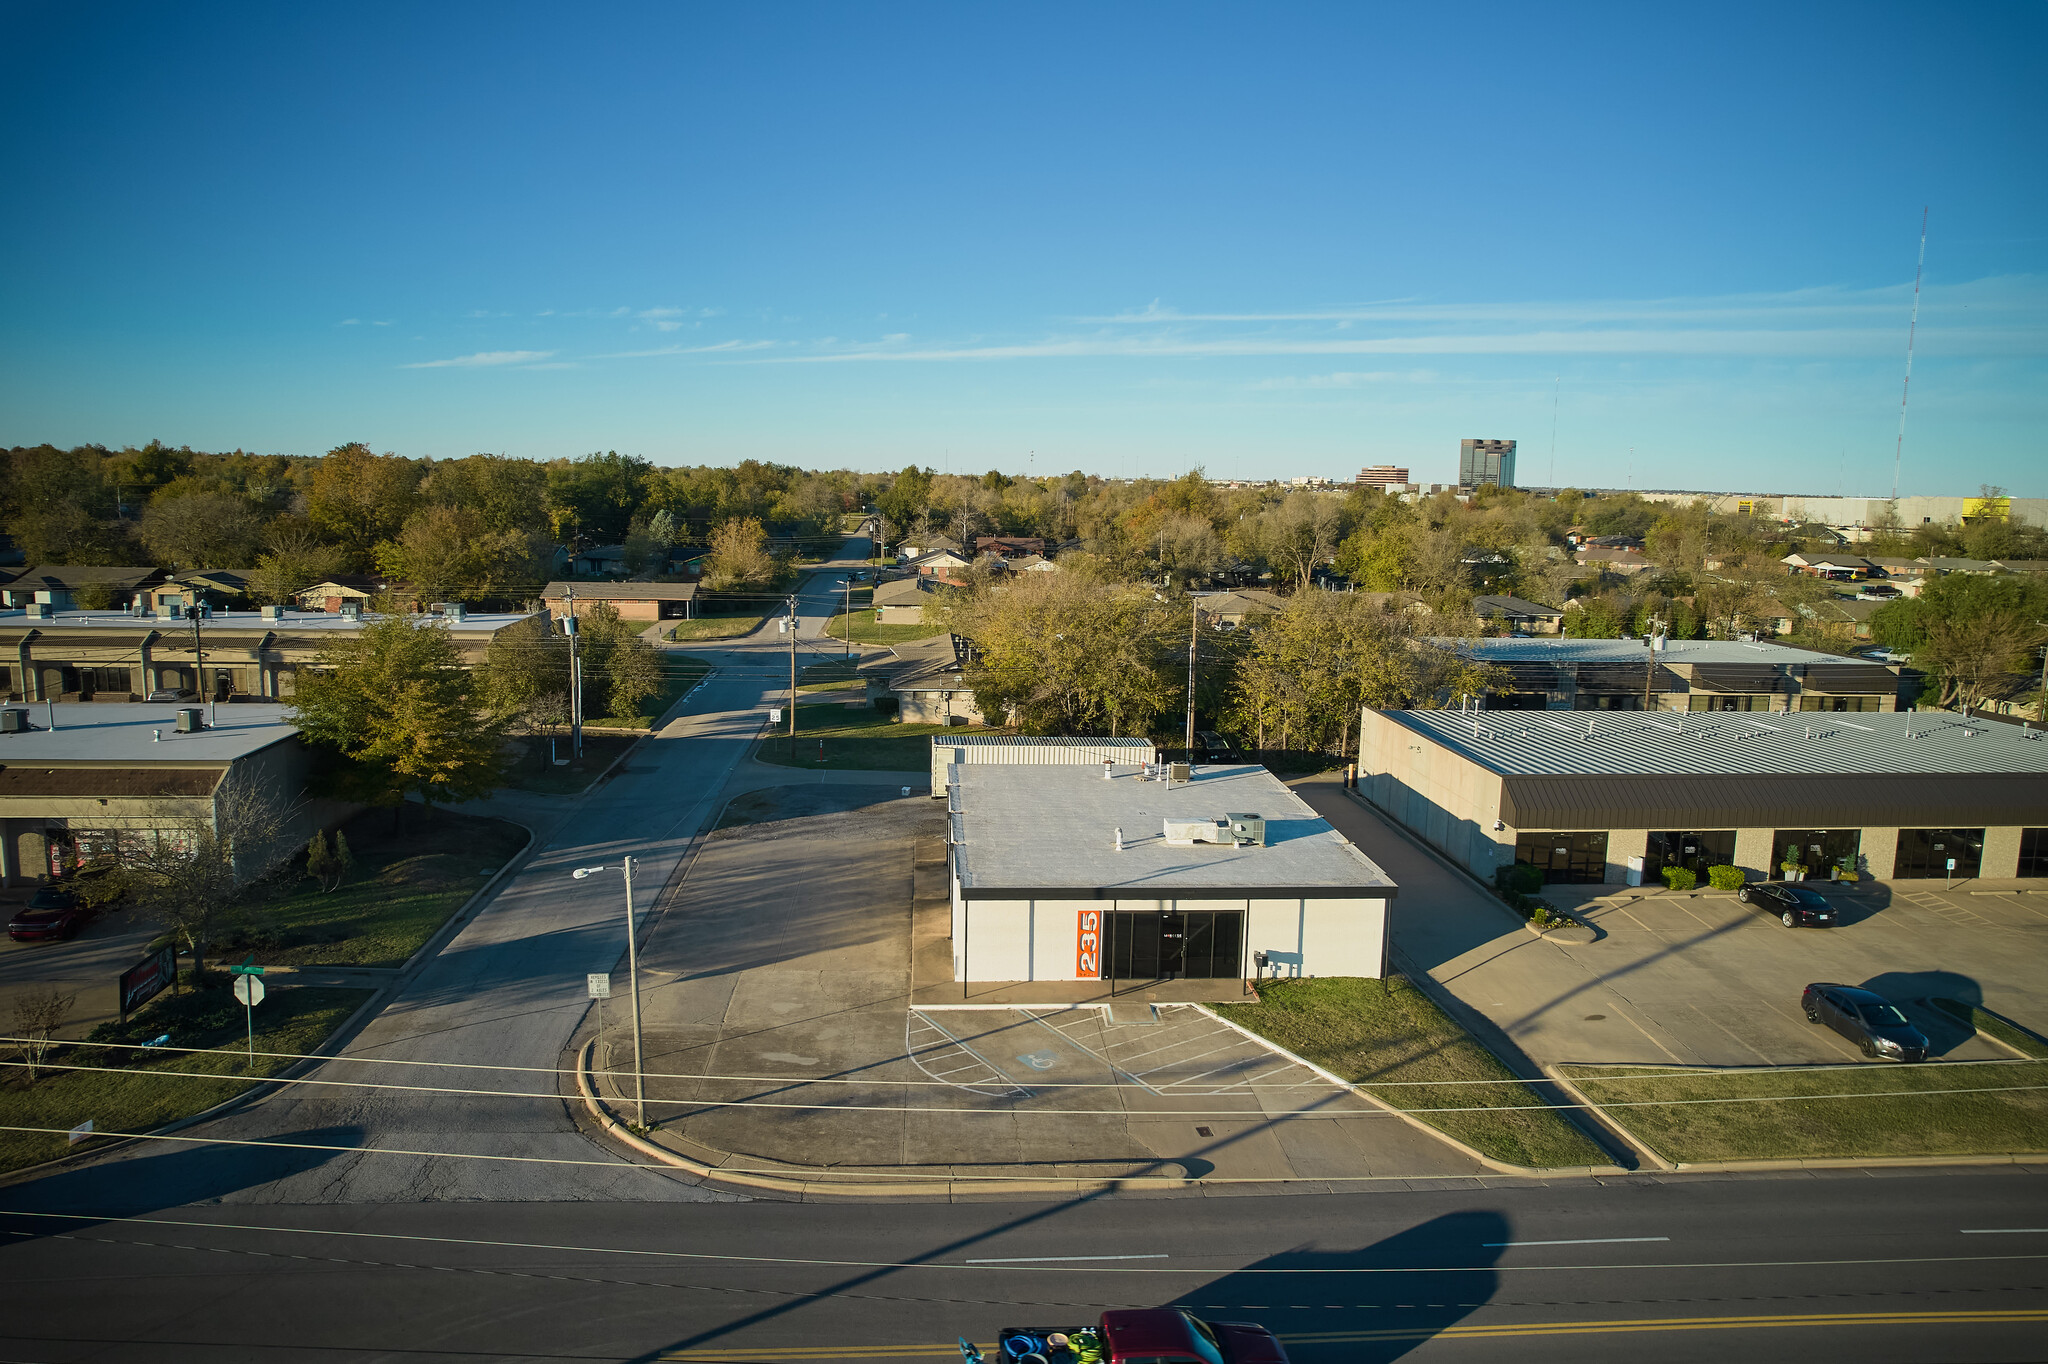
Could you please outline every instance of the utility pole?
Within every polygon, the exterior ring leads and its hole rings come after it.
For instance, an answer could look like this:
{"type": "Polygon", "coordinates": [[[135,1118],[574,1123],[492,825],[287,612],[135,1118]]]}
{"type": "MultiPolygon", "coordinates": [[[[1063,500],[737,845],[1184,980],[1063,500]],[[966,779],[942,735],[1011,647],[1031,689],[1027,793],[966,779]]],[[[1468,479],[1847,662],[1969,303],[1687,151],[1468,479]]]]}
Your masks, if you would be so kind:
{"type": "Polygon", "coordinates": [[[201,697],[208,700],[209,708],[208,722],[210,726],[217,725],[217,705],[208,694],[206,685],[201,612],[201,590],[195,587],[192,595],[191,620],[194,639],[195,663],[195,684],[201,697]]]}
{"type": "Polygon", "coordinates": [[[1189,764],[1194,763],[1195,709],[1195,694],[1198,648],[1198,634],[1199,606],[1191,591],[1190,596],[1191,618],[1190,642],[1188,656],[1186,743],[1189,764]]]}
{"type": "Polygon", "coordinates": [[[850,638],[851,630],[851,606],[852,570],[848,569],[845,580],[845,611],[843,615],[845,642],[845,656],[850,659],[853,655],[850,638]]]}
{"type": "Polygon", "coordinates": [[[574,610],[574,593],[572,585],[565,588],[565,602],[567,613],[563,621],[563,630],[569,639],[570,649],[570,689],[572,732],[572,757],[580,759],[583,750],[582,723],[583,712],[578,620],[574,610]]]}
{"type": "Polygon", "coordinates": [[[793,763],[796,728],[797,683],[796,643],[798,624],[796,595],[792,594],[787,599],[788,616],[786,626],[789,639],[789,681],[788,732],[790,757],[793,763]]]}

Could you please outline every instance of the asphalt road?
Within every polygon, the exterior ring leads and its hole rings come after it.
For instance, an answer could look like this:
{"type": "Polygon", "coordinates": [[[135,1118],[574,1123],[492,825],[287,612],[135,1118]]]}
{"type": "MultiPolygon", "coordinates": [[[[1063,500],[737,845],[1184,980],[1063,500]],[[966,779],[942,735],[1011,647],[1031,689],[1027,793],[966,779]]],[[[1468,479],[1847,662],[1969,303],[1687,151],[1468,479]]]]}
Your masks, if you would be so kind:
{"type": "MultiPolygon", "coordinates": [[[[723,782],[765,724],[767,668],[786,638],[771,632],[704,652],[719,666],[670,724],[635,751],[627,766],[552,822],[544,845],[341,1053],[298,1085],[189,1134],[222,1142],[284,1142],[359,1149],[303,1164],[251,1165],[271,1172],[214,1195],[234,1203],[341,1204],[462,1200],[700,1200],[712,1197],[680,1179],[621,1160],[613,1149],[579,1133],[559,1097],[555,1067],[589,1006],[586,974],[613,971],[624,987],[625,910],[622,857],[635,858],[636,904],[642,920],[717,804],[723,782]],[[578,881],[571,871],[595,865],[607,869],[578,881]],[[495,1090],[489,1098],[444,1091],[495,1090]]],[[[831,572],[808,580],[799,607],[813,632],[831,610],[831,572]]],[[[149,1165],[163,1154],[154,1148],[114,1154],[106,1165],[149,1165]]]]}
{"type": "Polygon", "coordinates": [[[0,1271],[8,1290],[0,1359],[55,1364],[104,1360],[205,1364],[310,1360],[948,1360],[960,1334],[989,1346],[1001,1325],[1080,1325],[1105,1306],[1181,1303],[1218,1318],[1259,1320],[1282,1334],[1297,1361],[1691,1358],[2008,1361],[2041,1359],[2048,1336],[2048,1229],[2041,1171],[1650,1180],[1288,1198],[1203,1198],[968,1205],[479,1203],[229,1207],[204,1205],[297,1160],[316,1178],[325,1158],[270,1150],[251,1157],[205,1148],[154,1154],[117,1189],[101,1167],[0,1194],[0,1271]]]}

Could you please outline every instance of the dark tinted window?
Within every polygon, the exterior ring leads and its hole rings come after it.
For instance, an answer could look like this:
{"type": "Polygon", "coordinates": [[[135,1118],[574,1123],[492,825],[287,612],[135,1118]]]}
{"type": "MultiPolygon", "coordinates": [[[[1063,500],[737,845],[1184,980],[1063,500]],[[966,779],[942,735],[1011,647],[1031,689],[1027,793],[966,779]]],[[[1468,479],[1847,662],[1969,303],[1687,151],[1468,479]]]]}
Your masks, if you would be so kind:
{"type": "Polygon", "coordinates": [[[2048,877],[2048,828],[2030,828],[2021,830],[2020,855],[2016,874],[2020,877],[2048,877]]]}

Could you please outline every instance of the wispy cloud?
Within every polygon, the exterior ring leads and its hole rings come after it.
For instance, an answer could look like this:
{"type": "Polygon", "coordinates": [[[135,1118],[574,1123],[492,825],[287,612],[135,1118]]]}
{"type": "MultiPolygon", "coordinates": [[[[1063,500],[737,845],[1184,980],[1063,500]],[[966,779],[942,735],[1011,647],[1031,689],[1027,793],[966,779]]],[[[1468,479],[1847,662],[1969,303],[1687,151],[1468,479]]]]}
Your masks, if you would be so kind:
{"type": "Polygon", "coordinates": [[[485,368],[517,365],[531,367],[554,356],[555,351],[514,350],[479,352],[471,355],[406,364],[400,367],[410,369],[449,368],[485,368]]]}
{"type": "Polygon", "coordinates": [[[361,320],[357,318],[347,318],[338,323],[339,326],[354,326],[361,325],[361,320]]]}
{"type": "Polygon", "coordinates": [[[617,359],[640,358],[680,355],[754,351],[774,347],[777,343],[767,340],[742,341],[728,340],[722,342],[695,346],[673,345],[651,349],[605,353],[591,357],[597,359],[617,359]]]}
{"type": "Polygon", "coordinates": [[[1319,375],[1276,377],[1262,380],[1249,385],[1256,390],[1317,390],[1346,389],[1387,384],[1426,384],[1436,382],[1440,377],[1437,371],[1426,369],[1393,371],[1348,371],[1319,375]]]}

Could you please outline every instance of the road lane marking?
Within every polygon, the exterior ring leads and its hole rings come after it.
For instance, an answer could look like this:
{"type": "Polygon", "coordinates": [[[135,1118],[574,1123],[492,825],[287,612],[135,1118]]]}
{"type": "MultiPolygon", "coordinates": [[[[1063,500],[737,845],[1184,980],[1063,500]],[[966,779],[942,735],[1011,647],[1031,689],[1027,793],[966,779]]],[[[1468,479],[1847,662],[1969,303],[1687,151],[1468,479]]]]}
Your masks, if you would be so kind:
{"type": "Polygon", "coordinates": [[[2048,1234],[2048,1226],[2038,1228],[2002,1228],[1980,1229],[1961,1229],[1960,1234],[2048,1234]]]}
{"type": "MultiPolygon", "coordinates": [[[[1386,1330],[1282,1335],[1282,1343],[1292,1346],[1453,1339],[1475,1339],[1681,1331],[1774,1329],[1804,1327],[2048,1324],[2048,1310],[1946,1311],[1681,1318],[1401,1328],[1386,1330]]],[[[953,1358],[959,1352],[956,1344],[828,1347],[691,1347],[663,1352],[656,1357],[662,1361],[744,1364],[772,1364],[777,1361],[910,1358],[953,1358]]]]}
{"type": "Polygon", "coordinates": [[[1170,1257],[1165,1254],[1136,1254],[1126,1255],[1058,1256],[969,1259],[961,1262],[967,1264],[1000,1264],[1055,1263],[1090,1261],[1119,1261],[1164,1259],[1170,1257]]]}
{"type": "Polygon", "coordinates": [[[1670,1237],[1628,1237],[1624,1238],[1593,1238],[1562,1240],[1530,1240],[1496,1243],[1481,1243],[1483,1248],[1497,1248],[1522,1246],[1575,1245],[1668,1242],[1670,1237]]]}

